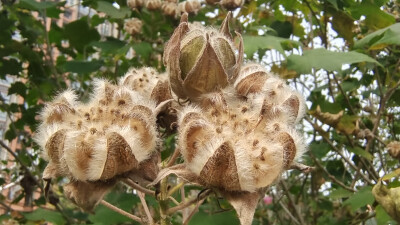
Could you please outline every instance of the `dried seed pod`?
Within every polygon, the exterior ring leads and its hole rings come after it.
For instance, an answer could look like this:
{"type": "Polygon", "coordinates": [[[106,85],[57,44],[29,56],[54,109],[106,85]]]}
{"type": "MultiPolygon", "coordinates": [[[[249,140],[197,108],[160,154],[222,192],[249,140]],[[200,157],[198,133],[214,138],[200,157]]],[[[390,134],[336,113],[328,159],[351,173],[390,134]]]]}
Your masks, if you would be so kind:
{"type": "Polygon", "coordinates": [[[141,32],[142,26],[142,21],[139,19],[135,18],[131,18],[131,19],[126,20],[124,24],[124,30],[128,33],[133,36],[141,32]]]}
{"type": "Polygon", "coordinates": [[[231,14],[228,15],[219,31],[198,26],[188,26],[187,14],[183,14],[179,27],[178,27],[167,44],[164,51],[164,63],[167,67],[170,78],[170,83],[172,91],[180,98],[196,98],[202,94],[214,91],[223,88],[229,84],[227,83],[236,79],[242,58],[243,52],[241,47],[239,50],[239,56],[235,56],[235,49],[232,44],[227,24],[231,14]]]}
{"type": "Polygon", "coordinates": [[[64,193],[66,197],[86,211],[92,212],[95,207],[100,201],[107,192],[114,186],[116,182],[115,181],[99,182],[101,181],[93,182],[89,182],[73,181],[64,186],[64,193]]]}
{"type": "Polygon", "coordinates": [[[240,7],[244,4],[244,0],[221,0],[221,5],[225,8],[229,10],[232,10],[236,9],[240,7]]]}
{"type": "Polygon", "coordinates": [[[215,5],[217,3],[221,2],[221,0],[206,0],[206,3],[211,5],[215,5]]]}
{"type": "Polygon", "coordinates": [[[263,66],[260,65],[255,63],[250,63],[252,64],[247,64],[242,67],[240,71],[239,75],[234,85],[237,92],[239,94],[243,96],[247,96],[249,94],[259,93],[263,91],[263,87],[265,82],[270,76],[263,66]]]}
{"type": "Polygon", "coordinates": [[[169,16],[176,16],[177,14],[178,8],[178,4],[174,2],[172,2],[164,1],[161,7],[163,14],[169,16]]]}
{"type": "Polygon", "coordinates": [[[400,142],[396,141],[393,141],[389,143],[386,147],[387,148],[389,153],[393,158],[400,159],[400,142]]]}
{"type": "Polygon", "coordinates": [[[201,9],[201,5],[199,1],[197,0],[185,0],[187,1],[180,2],[178,5],[178,11],[181,13],[195,13],[195,14],[201,9]]]}
{"type": "Polygon", "coordinates": [[[136,69],[132,68],[119,80],[119,84],[127,87],[138,92],[142,95],[147,97],[153,100],[158,104],[164,101],[172,98],[169,87],[168,78],[166,74],[159,74],[155,69],[147,67],[142,67],[144,68],[136,69]]]}
{"type": "MultiPolygon", "coordinates": [[[[251,192],[269,185],[277,179],[284,169],[289,168],[292,162],[300,157],[304,151],[304,146],[301,139],[287,121],[277,120],[263,121],[262,109],[264,101],[253,98],[244,100],[228,93],[219,92],[206,95],[196,103],[202,108],[188,107],[183,110],[179,117],[178,147],[181,151],[186,163],[186,167],[192,172],[198,176],[199,181],[202,185],[228,191],[247,191],[251,192]]],[[[265,98],[261,94],[259,98],[265,98]]]]}
{"type": "Polygon", "coordinates": [[[127,6],[132,9],[132,10],[137,9],[142,7],[144,3],[144,0],[127,0],[127,6]]]}
{"type": "Polygon", "coordinates": [[[152,11],[153,10],[157,10],[161,8],[161,1],[159,0],[145,0],[145,6],[147,9],[152,11]]]}

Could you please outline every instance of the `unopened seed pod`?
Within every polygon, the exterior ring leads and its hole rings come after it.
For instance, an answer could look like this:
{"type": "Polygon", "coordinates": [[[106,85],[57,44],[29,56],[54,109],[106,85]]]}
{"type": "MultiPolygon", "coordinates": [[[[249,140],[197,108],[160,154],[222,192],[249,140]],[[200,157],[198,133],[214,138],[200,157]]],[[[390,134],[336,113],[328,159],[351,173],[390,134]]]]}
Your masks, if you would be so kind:
{"type": "Polygon", "coordinates": [[[125,21],[124,26],[125,31],[133,36],[141,32],[142,26],[142,21],[139,19],[135,18],[131,18],[131,19],[125,21]]]}
{"type": "Polygon", "coordinates": [[[127,6],[133,10],[133,9],[137,9],[142,7],[144,3],[144,0],[127,0],[127,6]]]}
{"type": "Polygon", "coordinates": [[[161,8],[161,4],[162,4],[160,0],[145,0],[145,6],[147,9],[152,11],[153,10],[157,10],[161,8]]]}
{"type": "Polygon", "coordinates": [[[228,26],[228,21],[231,14],[228,15],[222,25],[220,31],[213,29],[209,29],[199,26],[189,26],[187,19],[187,13],[181,16],[181,22],[179,26],[175,31],[165,48],[164,53],[164,63],[167,67],[170,79],[171,90],[180,98],[195,98],[203,94],[218,90],[227,86],[229,82],[235,80],[238,74],[243,53],[241,46],[239,49],[239,55],[236,56],[228,26]]]}
{"type": "Polygon", "coordinates": [[[221,0],[221,5],[225,8],[229,10],[232,10],[236,9],[240,7],[244,4],[244,0],[221,0]]]}
{"type": "Polygon", "coordinates": [[[133,68],[128,71],[119,81],[120,85],[126,86],[131,89],[138,92],[142,95],[147,97],[153,100],[158,104],[164,101],[172,98],[169,87],[168,78],[167,74],[159,74],[155,69],[148,67],[142,67],[144,68],[137,69],[133,68]]]}
{"type": "Polygon", "coordinates": [[[180,2],[178,5],[178,9],[180,12],[181,13],[196,13],[201,9],[201,5],[199,1],[197,0],[185,0],[187,1],[180,2]]]}
{"type": "Polygon", "coordinates": [[[217,3],[221,2],[221,0],[206,0],[206,3],[211,5],[215,5],[217,3]]]}
{"type": "Polygon", "coordinates": [[[169,2],[165,1],[165,3],[164,1],[161,7],[163,14],[169,16],[176,16],[178,8],[178,4],[174,2],[169,2]]]}

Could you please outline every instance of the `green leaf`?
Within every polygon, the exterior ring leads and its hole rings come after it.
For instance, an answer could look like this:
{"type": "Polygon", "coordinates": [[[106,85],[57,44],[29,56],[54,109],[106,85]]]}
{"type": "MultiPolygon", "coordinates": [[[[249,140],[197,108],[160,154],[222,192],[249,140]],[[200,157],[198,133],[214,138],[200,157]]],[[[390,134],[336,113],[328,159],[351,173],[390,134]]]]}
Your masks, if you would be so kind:
{"type": "Polygon", "coordinates": [[[90,28],[88,24],[84,19],[82,19],[69,23],[65,26],[65,37],[67,37],[71,45],[77,49],[78,51],[83,52],[85,46],[92,42],[92,41],[96,41],[100,39],[100,35],[99,34],[95,28],[90,28]]]}
{"type": "Polygon", "coordinates": [[[330,145],[325,142],[319,142],[313,141],[309,146],[310,151],[312,152],[315,157],[320,158],[324,157],[330,150],[331,149],[330,145]]]}
{"type": "Polygon", "coordinates": [[[50,222],[54,224],[65,224],[66,222],[61,214],[58,212],[53,211],[44,209],[43,208],[39,208],[34,211],[30,213],[22,213],[26,219],[30,220],[31,221],[45,221],[50,222]]]}
{"type": "Polygon", "coordinates": [[[341,86],[344,92],[354,91],[358,89],[360,85],[360,82],[356,79],[348,79],[350,80],[346,80],[341,83],[341,86]]]}
{"type": "Polygon", "coordinates": [[[287,44],[293,48],[300,46],[301,46],[301,43],[291,40],[274,36],[270,35],[262,36],[253,36],[245,35],[243,36],[244,44],[244,50],[246,54],[250,59],[258,49],[274,49],[278,51],[283,55],[285,56],[284,47],[283,49],[283,44],[287,44]]]}
{"type": "Polygon", "coordinates": [[[26,85],[24,83],[17,81],[19,82],[16,82],[12,83],[9,89],[8,90],[8,95],[17,94],[23,97],[26,97],[26,93],[27,89],[26,85]]]}
{"type": "Polygon", "coordinates": [[[76,73],[80,74],[89,73],[96,71],[103,65],[103,62],[98,60],[88,61],[78,61],[74,60],[72,61],[67,61],[64,65],[64,67],[65,71],[70,72],[76,73]]]}
{"type": "Polygon", "coordinates": [[[100,42],[95,42],[91,43],[92,46],[100,48],[103,52],[110,53],[114,53],[118,51],[120,49],[126,45],[126,42],[120,40],[114,39],[109,40],[100,42]]]}
{"type": "Polygon", "coordinates": [[[347,205],[349,205],[352,210],[355,211],[360,208],[366,206],[367,204],[371,204],[373,203],[375,199],[371,191],[372,191],[372,187],[368,186],[361,189],[354,194],[342,204],[347,205]]]}
{"type": "Polygon", "coordinates": [[[383,208],[381,205],[378,205],[375,209],[377,224],[382,225],[388,225],[397,224],[393,220],[387,213],[383,208]]]}
{"type": "Polygon", "coordinates": [[[347,149],[351,152],[362,157],[366,158],[368,160],[373,160],[373,155],[370,153],[359,147],[353,147],[355,148],[349,147],[347,149]]]}
{"type": "Polygon", "coordinates": [[[330,193],[329,197],[333,199],[336,199],[347,198],[353,195],[353,192],[346,190],[342,188],[339,188],[334,190],[330,193]]]}
{"type": "Polygon", "coordinates": [[[102,12],[106,13],[108,15],[112,18],[118,19],[122,19],[127,17],[130,15],[131,11],[126,9],[129,9],[125,7],[121,7],[120,9],[115,8],[112,3],[105,1],[97,1],[97,5],[96,10],[102,12]]]}
{"type": "Polygon", "coordinates": [[[275,30],[277,33],[279,37],[285,38],[289,38],[293,31],[293,27],[291,23],[288,21],[284,21],[284,22],[276,20],[271,24],[271,28],[275,30]]]}
{"type": "Polygon", "coordinates": [[[287,59],[287,63],[288,69],[295,70],[300,73],[305,74],[309,74],[313,68],[316,69],[324,69],[330,71],[341,71],[342,65],[346,64],[350,64],[364,62],[368,62],[375,63],[380,65],[377,61],[370,57],[364,54],[352,51],[353,52],[335,52],[331,51],[321,48],[317,49],[309,50],[304,51],[302,56],[296,55],[290,55],[287,59]]]}
{"type": "Polygon", "coordinates": [[[206,224],[219,225],[227,225],[225,224],[234,225],[239,225],[239,221],[237,217],[234,212],[235,211],[230,211],[221,213],[213,214],[205,213],[205,212],[201,210],[193,216],[194,217],[190,220],[189,225],[202,225],[206,224]]]}
{"type": "Polygon", "coordinates": [[[364,16],[366,17],[365,22],[366,25],[371,29],[380,29],[388,26],[392,24],[396,21],[394,16],[382,10],[381,10],[380,6],[374,4],[373,1],[362,1],[362,3],[360,4],[356,4],[350,9],[352,16],[356,18],[361,18],[359,17],[364,16]]]}
{"type": "MultiPolygon", "coordinates": [[[[95,210],[96,213],[89,215],[89,220],[95,224],[104,224],[102,225],[111,224],[119,224],[125,222],[132,222],[132,220],[124,216],[109,209],[102,205],[98,205],[95,210]]],[[[132,194],[124,193],[110,192],[105,198],[106,201],[116,206],[121,209],[129,212],[139,201],[138,197],[132,194]]],[[[138,223],[133,223],[136,224],[138,223]]]]}
{"type": "Polygon", "coordinates": [[[153,49],[152,48],[151,44],[147,42],[142,42],[138,43],[135,43],[132,47],[138,55],[140,55],[145,58],[149,58],[150,55],[153,49]]]}
{"type": "Polygon", "coordinates": [[[37,11],[50,8],[55,6],[59,3],[56,2],[44,1],[37,2],[39,1],[31,0],[20,0],[20,3],[22,6],[32,10],[36,10],[37,11]]]}
{"type": "Polygon", "coordinates": [[[380,49],[385,47],[388,45],[400,45],[400,23],[397,23],[382,29],[376,31],[366,36],[362,39],[356,42],[354,46],[354,47],[358,48],[362,48],[366,46],[370,46],[370,49],[380,49]]]}

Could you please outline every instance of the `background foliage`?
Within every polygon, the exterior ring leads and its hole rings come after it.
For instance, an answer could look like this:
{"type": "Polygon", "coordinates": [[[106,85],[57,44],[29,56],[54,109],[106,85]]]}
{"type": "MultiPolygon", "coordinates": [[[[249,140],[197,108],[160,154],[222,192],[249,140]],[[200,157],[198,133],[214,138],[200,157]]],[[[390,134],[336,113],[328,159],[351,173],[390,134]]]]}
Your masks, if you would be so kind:
{"type": "MultiPolygon", "coordinates": [[[[260,0],[247,2],[235,12],[231,27],[244,35],[246,60],[260,62],[306,95],[309,110],[301,128],[309,149],[302,163],[316,167],[312,173],[302,174],[296,171],[286,172],[281,179],[267,191],[266,196],[273,201],[271,205],[260,201],[253,224],[397,224],[374,198],[371,189],[383,176],[385,186],[393,189],[399,186],[398,159],[391,158],[385,145],[400,138],[400,24],[399,14],[400,0],[260,0]]],[[[132,67],[150,66],[165,72],[161,59],[164,45],[180,20],[163,14],[159,11],[131,11],[124,0],[105,0],[101,1],[83,0],[81,4],[99,12],[89,16],[85,16],[62,27],[55,22],[66,9],[66,2],[22,0],[18,1],[2,0],[0,12],[0,78],[5,79],[7,74],[18,78],[10,87],[8,94],[22,96],[23,102],[10,103],[1,98],[0,106],[13,120],[3,138],[2,146],[6,148],[4,140],[18,139],[21,147],[8,159],[14,163],[1,171],[0,185],[18,181],[23,188],[10,204],[25,201],[25,205],[33,205],[35,210],[30,213],[13,212],[5,202],[0,205],[8,212],[0,217],[4,222],[11,218],[22,223],[34,223],[47,220],[56,224],[77,223],[113,224],[130,222],[128,219],[101,206],[92,214],[83,213],[63,197],[62,185],[56,189],[48,203],[43,196],[43,183],[40,176],[46,164],[40,157],[40,151],[31,138],[38,124],[37,114],[48,100],[61,90],[71,87],[76,90],[83,99],[87,98],[91,88],[91,80],[96,77],[104,77],[114,81],[132,67]],[[138,17],[143,23],[142,32],[133,37],[123,31],[124,18],[138,17]],[[119,32],[116,37],[100,35],[97,27],[103,23],[115,23],[119,32]],[[120,5],[119,10],[113,6],[114,2],[120,5]],[[127,57],[129,52],[133,52],[134,57],[127,57]]],[[[235,214],[224,200],[209,197],[189,224],[238,224],[235,214]]],[[[140,213],[140,200],[123,186],[119,186],[105,198],[124,210],[140,213]]],[[[190,21],[200,21],[208,25],[219,25],[228,12],[218,5],[212,6],[202,3],[203,7],[197,14],[188,16],[190,21]]],[[[174,137],[166,138],[164,158],[173,151],[174,137]]],[[[150,207],[158,207],[155,199],[147,198],[150,207]]],[[[175,215],[173,223],[181,224],[180,215],[175,215]]],[[[3,201],[7,196],[0,196],[3,201]]]]}

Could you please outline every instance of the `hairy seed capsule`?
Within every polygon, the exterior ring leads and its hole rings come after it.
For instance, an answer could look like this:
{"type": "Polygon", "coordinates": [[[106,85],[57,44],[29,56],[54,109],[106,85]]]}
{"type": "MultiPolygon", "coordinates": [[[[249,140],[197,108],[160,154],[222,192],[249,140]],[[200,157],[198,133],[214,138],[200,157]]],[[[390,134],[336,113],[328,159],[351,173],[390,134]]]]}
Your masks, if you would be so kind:
{"type": "Polygon", "coordinates": [[[194,98],[206,93],[211,92],[226,87],[230,81],[236,79],[243,52],[239,48],[239,56],[235,56],[235,49],[233,46],[228,28],[229,13],[221,27],[221,32],[214,29],[209,29],[199,26],[189,26],[186,13],[181,17],[181,23],[172,36],[165,49],[164,54],[164,62],[167,68],[170,78],[170,83],[172,91],[180,98],[194,98]]]}
{"type": "Polygon", "coordinates": [[[142,21],[136,18],[131,18],[133,19],[126,20],[124,24],[124,27],[125,31],[133,36],[141,32],[142,26],[142,21]]]}

